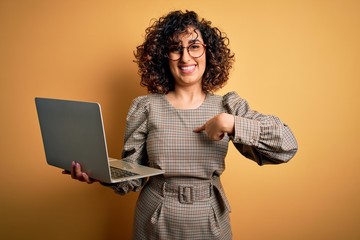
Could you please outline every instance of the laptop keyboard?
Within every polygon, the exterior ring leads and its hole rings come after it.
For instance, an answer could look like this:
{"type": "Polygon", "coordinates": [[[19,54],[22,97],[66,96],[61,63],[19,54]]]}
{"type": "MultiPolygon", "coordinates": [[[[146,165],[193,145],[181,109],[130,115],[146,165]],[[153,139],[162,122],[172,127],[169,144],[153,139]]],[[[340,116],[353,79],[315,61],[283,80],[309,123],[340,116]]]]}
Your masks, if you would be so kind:
{"type": "Polygon", "coordinates": [[[110,167],[111,173],[111,177],[115,179],[127,177],[134,176],[138,175],[139,174],[135,173],[121,169],[113,167],[110,167]]]}

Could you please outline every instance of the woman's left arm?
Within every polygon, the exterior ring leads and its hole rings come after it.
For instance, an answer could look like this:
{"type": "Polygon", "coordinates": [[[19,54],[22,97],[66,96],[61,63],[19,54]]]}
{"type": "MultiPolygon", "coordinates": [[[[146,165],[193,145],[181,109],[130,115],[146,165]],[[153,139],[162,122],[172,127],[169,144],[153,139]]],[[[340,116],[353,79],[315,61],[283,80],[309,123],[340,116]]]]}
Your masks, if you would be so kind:
{"type": "Polygon", "coordinates": [[[196,132],[205,131],[211,140],[221,140],[226,132],[229,135],[235,146],[241,154],[250,159],[256,161],[259,165],[270,164],[276,164],[288,162],[295,154],[298,148],[297,142],[290,128],[277,117],[272,115],[265,115],[250,109],[246,100],[240,98],[236,93],[232,92],[224,96],[224,105],[227,113],[222,113],[210,119],[202,126],[194,130],[196,132]]]}

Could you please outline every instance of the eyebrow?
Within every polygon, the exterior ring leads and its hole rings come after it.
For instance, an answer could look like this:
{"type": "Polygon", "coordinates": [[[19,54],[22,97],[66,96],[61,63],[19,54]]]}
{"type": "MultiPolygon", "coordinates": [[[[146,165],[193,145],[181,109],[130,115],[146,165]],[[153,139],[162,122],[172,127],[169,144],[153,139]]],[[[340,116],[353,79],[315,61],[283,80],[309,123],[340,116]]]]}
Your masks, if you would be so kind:
{"type": "Polygon", "coordinates": [[[192,39],[187,42],[191,44],[192,43],[200,42],[201,44],[201,42],[197,37],[196,39],[192,39]]]}
{"type": "MultiPolygon", "coordinates": [[[[194,38],[196,39],[191,39],[186,43],[191,44],[198,43],[196,42],[202,43],[202,41],[198,38],[194,38]]],[[[179,42],[180,46],[182,42],[180,40],[179,42]]]]}
{"type": "MultiPolygon", "coordinates": [[[[200,39],[196,38],[197,39],[192,39],[188,41],[188,45],[190,45],[196,43],[203,43],[200,39]]],[[[180,42],[179,40],[176,44],[176,41],[174,45],[178,45],[181,46],[182,44],[181,40],[180,42]]]]}

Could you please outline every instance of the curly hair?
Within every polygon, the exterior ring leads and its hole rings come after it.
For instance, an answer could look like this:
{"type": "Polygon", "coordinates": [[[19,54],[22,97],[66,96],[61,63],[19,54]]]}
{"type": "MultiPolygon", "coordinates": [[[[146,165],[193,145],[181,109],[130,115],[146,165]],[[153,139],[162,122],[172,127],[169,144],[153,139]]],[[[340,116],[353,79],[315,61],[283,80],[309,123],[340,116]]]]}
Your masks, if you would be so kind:
{"type": "Polygon", "coordinates": [[[211,27],[211,22],[204,19],[199,20],[197,13],[190,11],[174,11],[154,21],[152,25],[145,30],[145,40],[143,44],[138,46],[134,54],[135,58],[134,62],[138,64],[138,72],[141,77],[141,85],[147,87],[148,92],[165,94],[174,89],[174,84],[175,80],[170,71],[168,55],[169,47],[175,44],[179,45],[179,40],[178,36],[187,31],[191,27],[200,31],[206,47],[206,68],[202,80],[202,89],[206,92],[213,92],[223,87],[226,83],[228,79],[230,70],[234,61],[234,55],[228,47],[229,43],[228,37],[216,27],[211,27]]]}

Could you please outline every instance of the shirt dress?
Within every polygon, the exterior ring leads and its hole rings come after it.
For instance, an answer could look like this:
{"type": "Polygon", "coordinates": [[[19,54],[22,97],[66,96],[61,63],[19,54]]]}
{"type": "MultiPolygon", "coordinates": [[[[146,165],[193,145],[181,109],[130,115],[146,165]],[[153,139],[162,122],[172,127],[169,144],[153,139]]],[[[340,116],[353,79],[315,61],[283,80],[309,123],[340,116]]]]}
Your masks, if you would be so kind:
{"type": "Polygon", "coordinates": [[[196,109],[177,109],[173,107],[163,94],[153,94],[137,97],[133,102],[128,113],[123,154],[123,160],[134,162],[164,170],[165,174],[159,176],[119,183],[111,185],[115,192],[123,194],[133,191],[141,191],[136,206],[133,230],[133,239],[144,240],[148,239],[161,240],[189,239],[193,240],[200,239],[232,239],[229,215],[230,207],[219,179],[225,168],[225,160],[230,140],[241,154],[261,165],[283,163],[289,161],[297,151],[297,143],[290,129],[275,116],[261,114],[251,109],[246,101],[234,92],[230,92],[223,96],[208,93],[202,105],[196,109]],[[205,132],[197,133],[193,132],[194,128],[203,125],[207,120],[222,112],[234,115],[235,121],[235,132],[233,136],[225,135],[221,141],[213,141],[208,138],[205,132]]]}

